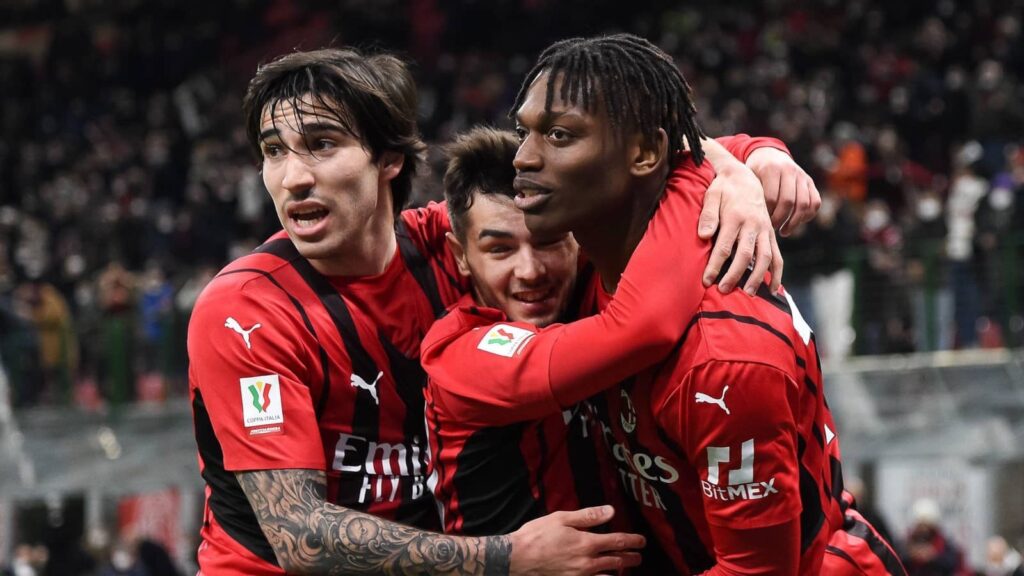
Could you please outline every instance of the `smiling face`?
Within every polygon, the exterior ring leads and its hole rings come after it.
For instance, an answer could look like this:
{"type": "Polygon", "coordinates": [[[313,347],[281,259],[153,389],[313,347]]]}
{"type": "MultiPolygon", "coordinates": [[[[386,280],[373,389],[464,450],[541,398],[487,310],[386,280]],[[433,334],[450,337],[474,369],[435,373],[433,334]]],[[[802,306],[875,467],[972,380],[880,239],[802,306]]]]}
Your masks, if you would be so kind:
{"type": "Polygon", "coordinates": [[[500,309],[512,320],[526,322],[542,327],[556,321],[565,309],[574,283],[577,265],[578,247],[571,235],[566,233],[546,237],[533,235],[527,230],[522,212],[515,207],[511,199],[497,194],[477,194],[466,215],[465,240],[460,241],[451,233],[448,238],[462,274],[473,278],[476,300],[483,305],[500,309]]]}
{"type": "Polygon", "coordinates": [[[386,151],[376,159],[357,136],[347,132],[328,109],[313,105],[308,98],[301,98],[298,115],[291,101],[280,101],[272,111],[270,105],[264,109],[260,127],[260,145],[263,158],[262,171],[264,183],[272,198],[280,221],[301,255],[311,261],[317,269],[326,274],[351,274],[349,263],[364,260],[363,254],[374,246],[387,244],[386,236],[393,222],[390,182],[402,168],[402,156],[386,151]]]}
{"type": "Polygon", "coordinates": [[[522,105],[516,112],[517,131],[521,144],[514,163],[517,173],[514,186],[518,194],[514,202],[525,214],[526,225],[534,233],[546,236],[589,228],[600,228],[619,220],[629,202],[631,149],[622,135],[613,130],[601,103],[589,112],[582,106],[566,102],[559,97],[560,81],[554,84],[555,95],[550,110],[545,110],[548,73],[542,73],[534,80],[522,105]]]}

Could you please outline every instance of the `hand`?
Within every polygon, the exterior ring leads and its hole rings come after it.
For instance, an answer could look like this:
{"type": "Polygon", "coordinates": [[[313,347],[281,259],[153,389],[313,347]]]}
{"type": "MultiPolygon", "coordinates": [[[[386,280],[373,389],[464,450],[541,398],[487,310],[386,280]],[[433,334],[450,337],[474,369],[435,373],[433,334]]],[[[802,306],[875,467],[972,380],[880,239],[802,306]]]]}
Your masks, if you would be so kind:
{"type": "Polygon", "coordinates": [[[645,545],[644,539],[641,535],[623,533],[599,534],[584,531],[607,522],[615,515],[612,506],[600,506],[569,512],[556,512],[529,522],[509,535],[512,546],[510,575],[588,575],[605,572],[611,572],[640,565],[640,554],[635,551],[645,545]]]}
{"type": "Polygon", "coordinates": [[[765,194],[761,183],[753,171],[728,155],[714,160],[716,175],[705,195],[697,234],[703,239],[710,239],[718,228],[718,234],[703,276],[703,282],[706,287],[712,284],[736,246],[736,251],[731,266],[718,285],[722,293],[729,293],[741,278],[750,263],[754,261],[754,268],[744,287],[747,294],[754,295],[770,265],[772,280],[771,289],[774,294],[780,287],[783,268],[783,263],[765,201],[765,194]]]}
{"type": "Polygon", "coordinates": [[[782,236],[788,236],[800,225],[813,219],[821,205],[821,197],[813,181],[801,167],[786,153],[775,148],[766,147],[756,149],[748,156],[746,164],[759,178],[763,186],[765,199],[771,214],[772,223],[782,236]]]}

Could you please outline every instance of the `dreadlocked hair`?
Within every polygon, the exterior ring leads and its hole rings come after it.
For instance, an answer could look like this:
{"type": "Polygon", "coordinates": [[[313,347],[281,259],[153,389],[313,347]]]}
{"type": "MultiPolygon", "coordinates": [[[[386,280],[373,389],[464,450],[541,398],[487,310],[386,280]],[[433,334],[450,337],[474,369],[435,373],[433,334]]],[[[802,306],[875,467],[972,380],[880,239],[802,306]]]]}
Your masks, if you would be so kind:
{"type": "Polygon", "coordinates": [[[669,55],[645,39],[629,34],[616,34],[591,38],[573,38],[557,42],[546,49],[525,78],[509,114],[511,119],[522,105],[531,85],[538,76],[547,72],[545,110],[550,111],[554,99],[556,80],[561,80],[560,99],[573,105],[582,106],[588,113],[594,111],[599,101],[603,101],[611,125],[621,130],[637,129],[648,143],[654,142],[659,127],[667,132],[669,149],[676,156],[688,146],[696,164],[701,164],[704,156],[700,141],[704,134],[698,124],[690,86],[669,55]]]}

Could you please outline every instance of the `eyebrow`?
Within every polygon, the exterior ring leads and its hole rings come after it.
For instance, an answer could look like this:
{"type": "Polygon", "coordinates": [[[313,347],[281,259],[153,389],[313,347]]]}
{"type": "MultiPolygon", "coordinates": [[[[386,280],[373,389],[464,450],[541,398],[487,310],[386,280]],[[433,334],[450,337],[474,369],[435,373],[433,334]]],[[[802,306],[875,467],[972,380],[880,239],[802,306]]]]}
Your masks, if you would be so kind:
{"type": "MultiPolygon", "coordinates": [[[[320,133],[331,132],[348,133],[341,125],[327,122],[311,122],[302,124],[299,131],[306,136],[314,135],[320,133]]],[[[264,130],[260,134],[260,141],[266,140],[273,137],[279,136],[280,132],[279,128],[274,127],[264,130]]]]}
{"type": "MultiPolygon", "coordinates": [[[[543,124],[549,124],[562,117],[568,116],[583,117],[580,113],[572,109],[556,111],[552,110],[546,110],[542,111],[538,121],[543,124]]],[[[521,122],[521,114],[517,110],[516,117],[516,121],[521,122]]]]}
{"type": "Polygon", "coordinates": [[[504,239],[505,238],[512,238],[513,234],[507,231],[491,229],[484,229],[479,232],[478,239],[482,239],[486,237],[492,237],[504,239]]]}

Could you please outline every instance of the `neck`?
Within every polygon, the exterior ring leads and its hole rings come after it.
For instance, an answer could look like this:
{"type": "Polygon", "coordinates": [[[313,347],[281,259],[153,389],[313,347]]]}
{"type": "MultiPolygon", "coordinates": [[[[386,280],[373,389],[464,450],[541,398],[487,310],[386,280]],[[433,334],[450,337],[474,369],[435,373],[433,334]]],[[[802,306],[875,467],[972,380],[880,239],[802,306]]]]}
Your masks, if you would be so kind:
{"type": "Polygon", "coordinates": [[[614,292],[629,260],[644,234],[651,216],[664,190],[665,180],[658,178],[651,178],[638,182],[631,191],[625,206],[610,206],[608,210],[593,219],[592,224],[572,232],[583,250],[594,265],[601,279],[604,289],[609,292],[614,292]]]}
{"type": "Polygon", "coordinates": [[[330,257],[310,259],[310,263],[317,271],[326,276],[346,276],[353,277],[378,275],[385,271],[396,253],[397,243],[394,227],[395,219],[388,204],[383,211],[379,211],[370,218],[366,225],[344,240],[342,244],[333,250],[330,257]]]}

